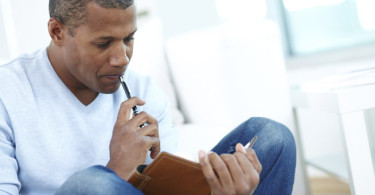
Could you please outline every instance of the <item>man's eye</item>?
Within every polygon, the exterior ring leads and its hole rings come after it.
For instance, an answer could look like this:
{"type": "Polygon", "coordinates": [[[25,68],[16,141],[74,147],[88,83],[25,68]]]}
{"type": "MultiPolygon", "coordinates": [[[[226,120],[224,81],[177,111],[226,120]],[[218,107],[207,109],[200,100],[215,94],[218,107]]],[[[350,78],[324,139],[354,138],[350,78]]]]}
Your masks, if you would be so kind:
{"type": "Polygon", "coordinates": [[[125,38],[124,41],[125,43],[126,41],[126,43],[131,41],[134,40],[134,37],[127,37],[129,38],[125,38]]]}
{"type": "Polygon", "coordinates": [[[100,48],[106,48],[110,43],[111,42],[107,42],[105,43],[97,43],[96,45],[100,48]]]}

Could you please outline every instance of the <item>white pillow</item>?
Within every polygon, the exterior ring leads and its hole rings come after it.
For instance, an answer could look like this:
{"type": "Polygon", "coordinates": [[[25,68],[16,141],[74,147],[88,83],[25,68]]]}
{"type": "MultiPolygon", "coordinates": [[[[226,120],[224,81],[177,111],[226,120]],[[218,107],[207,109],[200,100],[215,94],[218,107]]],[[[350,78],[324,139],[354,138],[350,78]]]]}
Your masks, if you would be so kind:
{"type": "Polygon", "coordinates": [[[264,116],[281,122],[289,126],[293,125],[289,95],[286,78],[282,48],[277,25],[271,21],[263,20],[258,22],[249,23],[246,29],[244,25],[226,24],[177,36],[167,41],[167,49],[168,59],[182,110],[188,122],[196,123],[227,124],[231,125],[238,124],[252,116],[264,116]]]}
{"type": "Polygon", "coordinates": [[[130,64],[130,68],[138,72],[151,77],[161,89],[165,92],[169,99],[171,104],[172,118],[174,125],[181,124],[185,121],[184,120],[183,116],[180,111],[179,111],[175,92],[174,87],[172,83],[166,59],[165,49],[163,44],[162,31],[162,25],[160,20],[156,18],[151,18],[144,21],[138,26],[138,30],[135,36],[133,56],[130,64]]]}

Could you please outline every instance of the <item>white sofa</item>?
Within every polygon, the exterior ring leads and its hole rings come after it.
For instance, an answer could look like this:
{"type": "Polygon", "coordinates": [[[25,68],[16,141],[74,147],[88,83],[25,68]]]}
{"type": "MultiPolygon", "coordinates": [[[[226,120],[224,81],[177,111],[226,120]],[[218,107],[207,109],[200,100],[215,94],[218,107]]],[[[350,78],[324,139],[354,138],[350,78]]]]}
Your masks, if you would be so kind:
{"type": "MultiPolygon", "coordinates": [[[[288,126],[294,132],[294,125],[280,40],[277,26],[271,21],[259,21],[253,23],[254,28],[245,30],[238,26],[227,24],[181,35],[163,41],[161,22],[157,19],[152,19],[141,24],[137,33],[133,58],[131,68],[151,76],[167,94],[171,101],[173,116],[173,120],[179,131],[179,139],[178,154],[187,158],[196,159],[198,149],[209,150],[227,133],[237,125],[252,116],[262,116],[276,120],[288,126]]],[[[293,194],[306,195],[305,178],[299,163],[297,163],[296,179],[293,194]]]]}

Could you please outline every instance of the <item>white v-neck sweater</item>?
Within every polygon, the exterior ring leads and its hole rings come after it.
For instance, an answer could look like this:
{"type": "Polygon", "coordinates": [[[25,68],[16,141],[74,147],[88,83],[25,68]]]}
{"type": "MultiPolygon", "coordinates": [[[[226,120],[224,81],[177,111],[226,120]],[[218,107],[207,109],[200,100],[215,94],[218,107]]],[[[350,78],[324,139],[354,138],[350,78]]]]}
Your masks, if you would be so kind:
{"type": "MultiPolygon", "coordinates": [[[[50,63],[45,48],[32,54],[18,58],[7,64],[0,66],[0,194],[53,194],[66,179],[75,172],[93,165],[106,165],[109,159],[109,145],[113,128],[121,102],[127,99],[121,88],[113,94],[99,94],[95,100],[88,106],[83,105],[71,92],[58,77],[50,63]]],[[[176,149],[177,141],[177,132],[172,125],[167,97],[147,78],[127,69],[125,77],[133,95],[145,100],[146,104],[142,109],[158,119],[162,151],[172,152],[176,149]]],[[[145,163],[151,162],[149,156],[145,163]]]]}

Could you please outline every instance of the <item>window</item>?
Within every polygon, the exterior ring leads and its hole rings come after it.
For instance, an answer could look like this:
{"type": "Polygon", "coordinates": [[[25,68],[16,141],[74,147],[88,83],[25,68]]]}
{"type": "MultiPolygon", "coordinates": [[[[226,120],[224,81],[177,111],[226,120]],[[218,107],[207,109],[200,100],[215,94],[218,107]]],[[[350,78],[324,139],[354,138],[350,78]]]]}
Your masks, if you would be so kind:
{"type": "Polygon", "coordinates": [[[283,12],[287,43],[287,53],[291,56],[296,56],[320,53],[345,48],[373,43],[375,43],[375,14],[375,1],[371,0],[287,0],[283,0],[283,12]]]}

